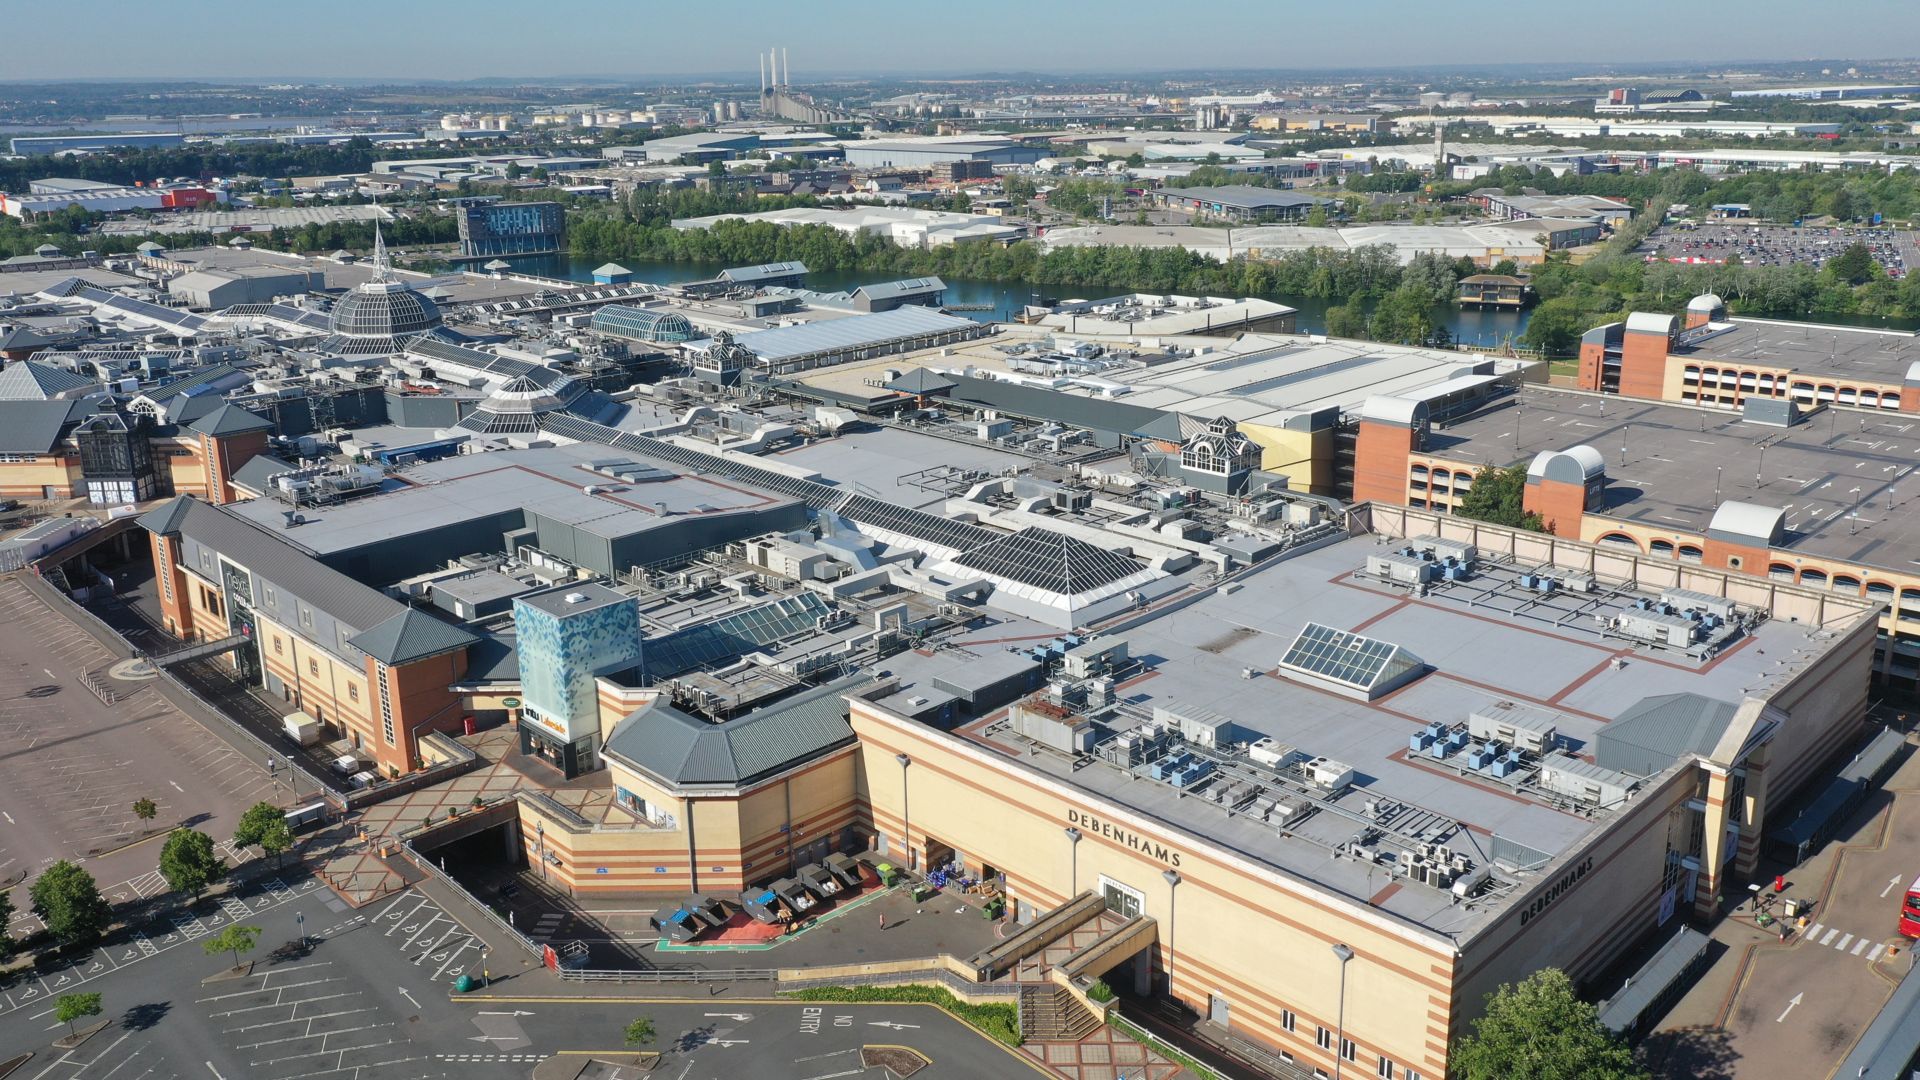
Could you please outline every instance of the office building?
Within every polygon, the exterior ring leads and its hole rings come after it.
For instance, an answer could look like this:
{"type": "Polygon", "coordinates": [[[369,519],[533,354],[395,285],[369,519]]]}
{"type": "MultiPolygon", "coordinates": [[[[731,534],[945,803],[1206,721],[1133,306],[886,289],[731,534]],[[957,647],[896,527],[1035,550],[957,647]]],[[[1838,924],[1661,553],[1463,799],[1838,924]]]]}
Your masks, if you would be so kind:
{"type": "Polygon", "coordinates": [[[547,254],[564,249],[565,219],[564,208],[553,202],[499,202],[462,207],[457,215],[461,258],[487,259],[520,255],[547,254]]]}

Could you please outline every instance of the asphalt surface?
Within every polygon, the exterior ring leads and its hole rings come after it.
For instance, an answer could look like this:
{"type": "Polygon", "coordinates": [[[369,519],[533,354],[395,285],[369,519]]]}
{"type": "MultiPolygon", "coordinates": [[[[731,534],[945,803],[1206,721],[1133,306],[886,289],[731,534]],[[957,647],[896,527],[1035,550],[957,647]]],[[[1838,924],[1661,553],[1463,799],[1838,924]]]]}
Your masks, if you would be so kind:
{"type": "MultiPolygon", "coordinates": [[[[77,862],[96,877],[110,900],[126,901],[152,896],[162,889],[156,870],[163,830],[186,824],[211,835],[231,861],[240,855],[225,844],[244,809],[258,800],[283,802],[286,793],[265,771],[166,702],[144,681],[119,681],[108,674],[117,658],[11,577],[0,581],[0,680],[0,886],[28,881],[59,858],[77,862]],[[95,673],[121,697],[111,705],[91,693],[80,680],[82,673],[95,673]],[[142,797],[153,799],[159,811],[152,823],[138,820],[132,805],[142,797]]],[[[18,934],[38,929],[38,921],[22,913],[12,927],[18,934]]],[[[15,908],[26,909],[24,888],[15,894],[15,908]]]]}
{"type": "Polygon", "coordinates": [[[1913,237],[1910,232],[1886,228],[1765,225],[1744,221],[1706,223],[1690,228],[1663,226],[1651,233],[1638,250],[1645,255],[1680,262],[1724,263],[1730,255],[1738,255],[1744,265],[1782,265],[1800,262],[1818,268],[1856,242],[1866,244],[1875,261],[1896,276],[1912,266],[1913,237]]]}

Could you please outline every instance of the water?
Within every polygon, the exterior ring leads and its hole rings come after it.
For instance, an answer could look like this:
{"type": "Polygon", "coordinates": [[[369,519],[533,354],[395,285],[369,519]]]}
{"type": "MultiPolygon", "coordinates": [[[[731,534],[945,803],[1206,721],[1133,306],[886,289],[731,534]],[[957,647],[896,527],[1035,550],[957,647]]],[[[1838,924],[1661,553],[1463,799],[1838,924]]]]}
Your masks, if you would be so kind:
{"type": "MultiPolygon", "coordinates": [[[[1076,286],[1057,286],[947,278],[946,302],[958,305],[990,305],[990,309],[956,313],[984,322],[1010,321],[1029,303],[1050,304],[1069,299],[1095,299],[1114,291],[1076,286]]],[[[1518,336],[1526,325],[1526,312],[1482,311],[1443,306],[1434,315],[1461,343],[1494,346],[1518,336]]],[[[663,285],[715,277],[728,264],[614,259],[633,272],[634,279],[663,285]]],[[[520,272],[580,281],[591,280],[591,271],[608,260],[572,255],[556,255],[510,260],[520,272]]],[[[808,274],[807,287],[821,292],[844,291],[861,285],[896,280],[902,275],[886,272],[815,272],[808,274]]],[[[1326,311],[1332,301],[1267,293],[1262,298],[1298,309],[1297,328],[1302,332],[1324,332],[1326,311]]]]}

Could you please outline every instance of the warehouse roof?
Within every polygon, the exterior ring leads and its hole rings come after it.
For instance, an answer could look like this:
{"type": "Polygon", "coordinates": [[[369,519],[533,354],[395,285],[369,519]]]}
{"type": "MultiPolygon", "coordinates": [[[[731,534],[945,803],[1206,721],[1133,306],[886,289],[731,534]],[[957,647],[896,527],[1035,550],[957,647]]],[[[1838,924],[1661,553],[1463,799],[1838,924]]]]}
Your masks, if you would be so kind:
{"type": "Polygon", "coordinates": [[[100,390],[100,384],[95,378],[39,361],[29,360],[9,364],[0,371],[0,401],[44,401],[88,390],[100,390]]]}
{"type": "Polygon", "coordinates": [[[736,342],[767,363],[776,364],[786,360],[817,354],[856,351],[925,335],[979,329],[980,323],[919,306],[905,306],[894,310],[749,332],[738,336],[736,342]]]}
{"type": "Polygon", "coordinates": [[[1282,209],[1328,204],[1331,200],[1284,190],[1250,185],[1228,185],[1208,187],[1171,188],[1162,189],[1157,194],[1247,210],[1282,209]]]}

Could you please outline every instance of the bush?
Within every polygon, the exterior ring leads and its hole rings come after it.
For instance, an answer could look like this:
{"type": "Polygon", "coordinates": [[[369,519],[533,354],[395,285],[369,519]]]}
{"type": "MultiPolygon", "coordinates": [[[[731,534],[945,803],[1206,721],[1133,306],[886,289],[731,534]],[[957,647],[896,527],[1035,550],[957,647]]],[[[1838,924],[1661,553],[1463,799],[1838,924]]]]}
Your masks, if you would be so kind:
{"type": "Polygon", "coordinates": [[[1096,979],[1087,987],[1086,995],[1090,1000],[1100,1003],[1112,1001],[1116,995],[1113,990],[1104,980],[1096,979]]]}
{"type": "Polygon", "coordinates": [[[867,1003],[911,1003],[936,1005],[989,1036],[1009,1046],[1021,1046],[1017,1005],[1011,1004],[973,1004],[963,1001],[944,988],[917,984],[894,986],[821,987],[789,992],[785,996],[804,1001],[867,1003]]]}

